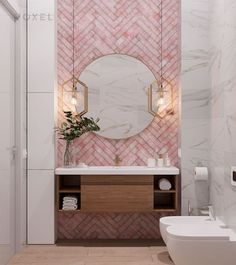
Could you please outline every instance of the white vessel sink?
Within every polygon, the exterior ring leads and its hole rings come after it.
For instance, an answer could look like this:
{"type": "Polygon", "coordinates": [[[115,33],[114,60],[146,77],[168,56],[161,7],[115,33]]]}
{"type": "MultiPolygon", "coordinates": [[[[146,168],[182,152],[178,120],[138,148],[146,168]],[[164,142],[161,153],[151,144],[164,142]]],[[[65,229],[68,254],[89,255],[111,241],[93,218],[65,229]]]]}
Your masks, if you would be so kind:
{"type": "Polygon", "coordinates": [[[55,174],[58,175],[178,175],[179,173],[179,169],[175,167],[158,167],[150,168],[143,166],[117,166],[119,167],[111,166],[90,166],[88,167],[84,167],[62,168],[58,168],[55,170],[55,174]]]}

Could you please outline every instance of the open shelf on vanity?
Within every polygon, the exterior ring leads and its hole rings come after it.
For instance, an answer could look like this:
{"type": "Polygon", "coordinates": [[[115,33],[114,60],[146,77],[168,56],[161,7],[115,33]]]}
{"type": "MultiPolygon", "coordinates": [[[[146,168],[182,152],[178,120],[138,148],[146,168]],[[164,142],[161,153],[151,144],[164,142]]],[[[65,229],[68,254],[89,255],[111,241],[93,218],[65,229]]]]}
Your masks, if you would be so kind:
{"type": "Polygon", "coordinates": [[[176,175],[155,175],[154,178],[154,211],[165,212],[174,212],[178,210],[178,176],[176,175]],[[169,190],[161,190],[159,187],[159,182],[162,178],[167,179],[171,184],[171,189],[169,190]]]}
{"type": "Polygon", "coordinates": [[[76,211],[80,211],[81,205],[80,206],[81,202],[81,197],[79,192],[74,193],[70,192],[71,193],[60,193],[59,196],[58,210],[61,211],[68,211],[72,212],[76,211]],[[63,198],[68,196],[72,196],[77,198],[78,202],[78,208],[75,210],[63,210],[62,208],[63,202],[63,198]]]}
{"type": "Polygon", "coordinates": [[[67,212],[76,212],[80,211],[81,207],[81,181],[80,176],[70,175],[61,175],[57,176],[57,210],[60,212],[64,211],[67,212]],[[63,207],[63,201],[64,197],[73,197],[77,198],[77,209],[75,210],[64,210],[63,207]]]}
{"type": "Polygon", "coordinates": [[[59,187],[59,191],[63,191],[70,192],[70,191],[75,192],[80,192],[81,186],[81,181],[80,176],[72,175],[60,175],[58,180],[59,184],[58,182],[59,187]]]}

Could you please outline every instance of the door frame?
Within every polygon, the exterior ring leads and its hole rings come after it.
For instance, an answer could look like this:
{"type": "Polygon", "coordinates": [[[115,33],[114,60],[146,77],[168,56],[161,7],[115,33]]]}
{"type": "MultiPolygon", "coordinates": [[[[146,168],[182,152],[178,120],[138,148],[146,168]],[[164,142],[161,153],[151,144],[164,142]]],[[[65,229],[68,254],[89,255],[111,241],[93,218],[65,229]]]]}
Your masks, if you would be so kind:
{"type": "Polygon", "coordinates": [[[26,22],[23,15],[26,10],[26,5],[24,10],[17,5],[17,0],[0,0],[0,4],[4,7],[15,20],[15,83],[14,87],[15,97],[14,115],[15,119],[15,144],[16,148],[15,161],[15,171],[14,175],[15,181],[15,229],[15,251],[17,251],[21,248],[23,244],[26,244],[26,217],[27,211],[26,204],[27,206],[26,200],[27,174],[26,176],[27,169],[26,158],[23,153],[25,149],[25,155],[26,157],[26,128],[23,127],[26,126],[26,91],[27,87],[26,80],[26,56],[27,52],[26,43],[26,22]]]}

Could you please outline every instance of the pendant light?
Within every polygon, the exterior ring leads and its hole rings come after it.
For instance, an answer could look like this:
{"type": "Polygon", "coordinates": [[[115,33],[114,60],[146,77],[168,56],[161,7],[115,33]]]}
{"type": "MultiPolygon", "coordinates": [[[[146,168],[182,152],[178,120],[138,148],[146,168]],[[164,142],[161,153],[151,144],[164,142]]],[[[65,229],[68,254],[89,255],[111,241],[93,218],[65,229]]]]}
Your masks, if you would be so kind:
{"type": "Polygon", "coordinates": [[[148,109],[149,113],[160,118],[164,118],[167,114],[173,114],[173,87],[171,83],[163,76],[163,3],[161,2],[165,0],[161,0],[160,7],[160,23],[161,27],[160,32],[160,44],[161,42],[160,49],[160,76],[159,81],[156,80],[149,86],[148,91],[148,109]]]}
{"type": "Polygon", "coordinates": [[[78,79],[75,75],[75,59],[76,61],[75,54],[75,0],[72,0],[72,22],[73,20],[72,29],[72,76],[70,79],[63,83],[62,87],[63,91],[63,106],[66,105],[66,110],[64,108],[64,111],[70,110],[71,111],[75,112],[81,116],[88,112],[88,88],[86,84],[78,79]]]}

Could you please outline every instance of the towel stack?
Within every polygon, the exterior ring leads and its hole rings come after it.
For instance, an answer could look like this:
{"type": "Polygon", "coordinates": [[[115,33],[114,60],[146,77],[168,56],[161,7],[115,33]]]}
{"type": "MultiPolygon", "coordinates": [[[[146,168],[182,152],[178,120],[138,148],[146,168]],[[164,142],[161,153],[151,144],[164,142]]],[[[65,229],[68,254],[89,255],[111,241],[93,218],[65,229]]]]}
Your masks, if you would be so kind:
{"type": "Polygon", "coordinates": [[[67,196],[63,198],[63,202],[62,209],[65,210],[77,210],[78,206],[78,201],[77,197],[73,196],[67,196]]]}

